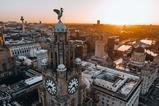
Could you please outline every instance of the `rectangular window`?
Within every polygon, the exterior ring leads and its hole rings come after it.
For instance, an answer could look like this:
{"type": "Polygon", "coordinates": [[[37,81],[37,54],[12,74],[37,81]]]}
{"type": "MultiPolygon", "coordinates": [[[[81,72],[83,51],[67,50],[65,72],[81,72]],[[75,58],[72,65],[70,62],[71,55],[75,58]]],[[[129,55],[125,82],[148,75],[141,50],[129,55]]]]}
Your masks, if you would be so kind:
{"type": "Polygon", "coordinates": [[[71,106],[75,106],[75,99],[72,99],[71,102],[71,106]]]}

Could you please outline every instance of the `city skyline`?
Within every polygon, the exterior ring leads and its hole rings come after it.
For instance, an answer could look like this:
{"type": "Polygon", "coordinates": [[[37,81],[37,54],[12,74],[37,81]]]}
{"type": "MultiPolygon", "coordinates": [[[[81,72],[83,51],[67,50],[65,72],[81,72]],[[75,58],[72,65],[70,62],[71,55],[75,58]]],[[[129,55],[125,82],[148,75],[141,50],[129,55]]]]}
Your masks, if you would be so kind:
{"type": "Polygon", "coordinates": [[[2,0],[0,3],[3,4],[0,8],[1,17],[0,18],[0,106],[158,106],[159,104],[159,26],[158,21],[159,17],[157,13],[158,9],[157,5],[159,1],[155,0],[104,0],[88,0],[84,1],[74,0],[17,0],[7,1],[2,0]]]}
{"type": "Polygon", "coordinates": [[[60,7],[64,8],[65,14],[63,18],[61,19],[66,23],[96,23],[96,20],[101,20],[101,23],[108,24],[159,24],[159,14],[157,14],[157,10],[159,9],[157,6],[159,2],[158,0],[117,0],[119,1],[113,0],[100,0],[100,2],[97,0],[89,0],[85,1],[77,0],[78,1],[70,0],[69,1],[63,0],[33,0],[16,0],[12,1],[8,0],[1,0],[0,3],[1,4],[0,9],[1,16],[0,17],[0,21],[16,21],[20,22],[19,18],[24,15],[25,21],[32,22],[37,22],[41,21],[45,23],[54,23],[57,21],[53,11],[54,8],[60,8],[60,7]]]}

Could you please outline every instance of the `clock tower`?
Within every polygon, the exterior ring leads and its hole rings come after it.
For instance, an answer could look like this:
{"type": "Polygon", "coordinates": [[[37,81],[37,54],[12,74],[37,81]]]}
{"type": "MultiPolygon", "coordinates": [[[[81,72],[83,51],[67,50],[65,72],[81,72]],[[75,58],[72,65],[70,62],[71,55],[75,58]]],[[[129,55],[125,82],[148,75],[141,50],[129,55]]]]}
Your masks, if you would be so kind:
{"type": "Polygon", "coordinates": [[[51,55],[50,54],[51,61],[49,64],[50,67],[49,68],[45,66],[45,67],[42,72],[43,74],[43,84],[40,95],[41,97],[40,99],[43,105],[44,106],[80,106],[83,102],[84,97],[85,99],[85,88],[82,84],[81,71],[81,59],[79,58],[75,58],[75,46],[70,43],[72,42],[69,42],[68,35],[68,30],[64,24],[62,22],[59,16],[61,15],[62,16],[63,9],[59,10],[55,10],[57,9],[53,10],[57,13],[58,13],[58,17],[59,21],[54,27],[54,39],[52,43],[51,41],[50,47],[51,47],[50,51],[49,51],[51,55]]]}

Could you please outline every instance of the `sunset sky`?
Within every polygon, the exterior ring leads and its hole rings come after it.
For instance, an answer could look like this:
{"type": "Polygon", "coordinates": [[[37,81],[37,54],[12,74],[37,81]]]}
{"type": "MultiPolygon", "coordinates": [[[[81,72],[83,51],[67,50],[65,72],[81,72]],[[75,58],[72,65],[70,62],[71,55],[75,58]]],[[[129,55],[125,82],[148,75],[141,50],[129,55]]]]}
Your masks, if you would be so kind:
{"type": "Polygon", "coordinates": [[[53,9],[63,7],[64,9],[64,15],[62,19],[64,22],[69,23],[96,23],[97,19],[101,20],[101,23],[116,24],[159,24],[159,0],[0,0],[0,21],[19,21],[20,16],[24,16],[24,19],[29,22],[38,22],[40,21],[49,23],[53,23],[57,21],[56,18],[57,17],[55,13],[53,13],[53,9]]]}

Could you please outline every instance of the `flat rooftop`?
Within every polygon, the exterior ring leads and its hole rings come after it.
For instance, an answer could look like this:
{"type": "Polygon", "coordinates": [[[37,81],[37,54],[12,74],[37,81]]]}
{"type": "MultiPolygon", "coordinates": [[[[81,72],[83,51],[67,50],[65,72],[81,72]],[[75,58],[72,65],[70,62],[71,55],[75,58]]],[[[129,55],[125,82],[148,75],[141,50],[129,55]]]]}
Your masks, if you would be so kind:
{"type": "Polygon", "coordinates": [[[105,93],[106,93],[120,99],[125,100],[125,101],[129,99],[133,93],[137,89],[141,82],[140,78],[137,76],[136,76],[126,73],[105,67],[97,65],[94,64],[89,62],[84,62],[83,60],[82,65],[82,66],[85,70],[82,74],[84,78],[86,78],[91,83],[98,89],[105,93]]]}
{"type": "MultiPolygon", "coordinates": [[[[15,78],[16,82],[14,81],[8,83],[7,81],[3,83],[1,81],[0,90],[0,101],[4,99],[11,99],[11,97],[15,97],[20,94],[24,92],[25,91],[27,91],[36,85],[41,84],[42,80],[42,75],[39,73],[33,70],[29,69],[30,70],[24,71],[25,77],[20,78],[16,79],[15,78]]],[[[11,80],[10,78],[9,80],[11,80]]]]}
{"type": "Polygon", "coordinates": [[[129,45],[122,45],[116,50],[124,52],[127,51],[133,47],[129,45]]]}
{"type": "Polygon", "coordinates": [[[143,39],[139,41],[143,43],[145,44],[150,45],[151,45],[155,43],[155,41],[153,40],[147,39],[143,39]]]}

